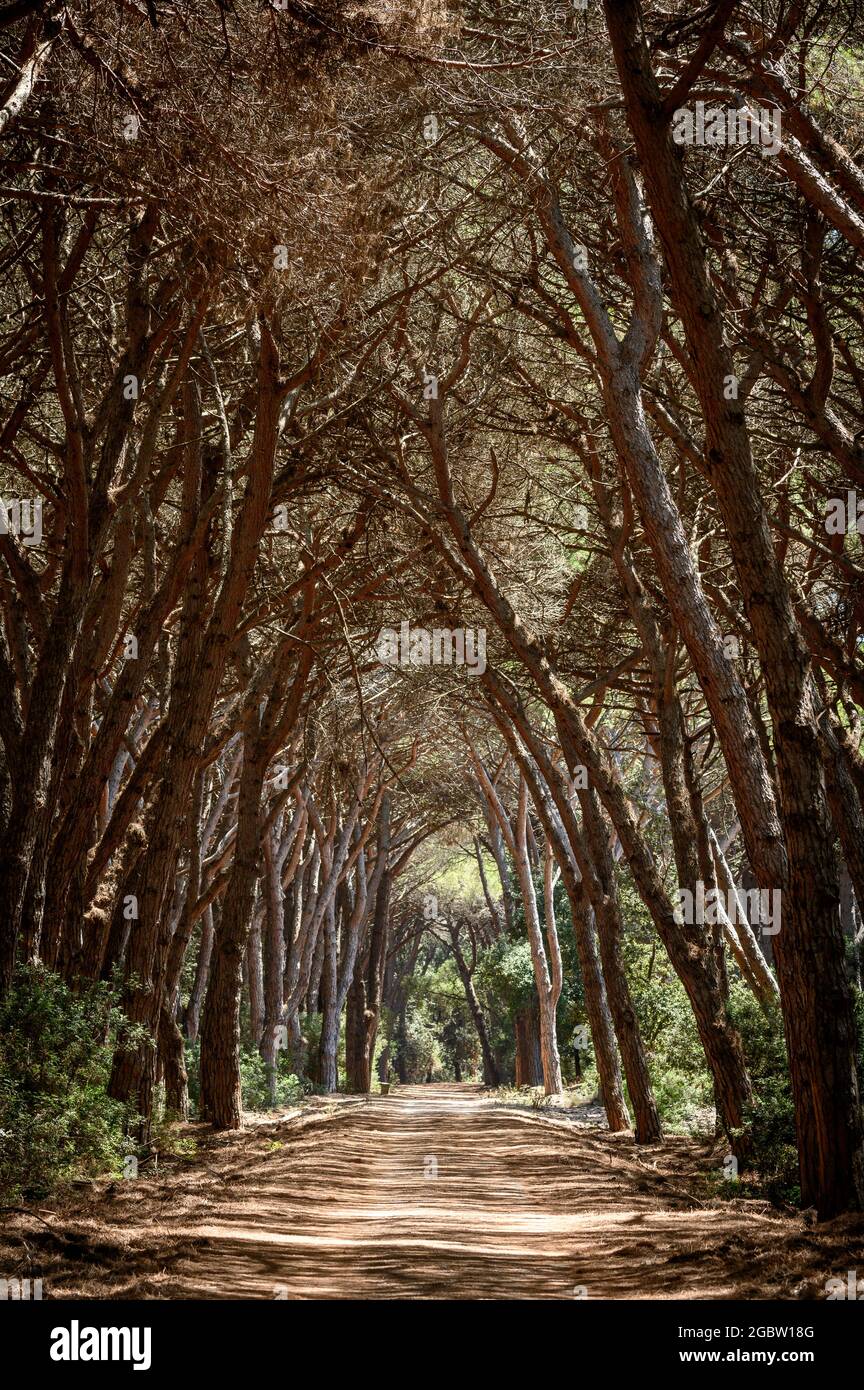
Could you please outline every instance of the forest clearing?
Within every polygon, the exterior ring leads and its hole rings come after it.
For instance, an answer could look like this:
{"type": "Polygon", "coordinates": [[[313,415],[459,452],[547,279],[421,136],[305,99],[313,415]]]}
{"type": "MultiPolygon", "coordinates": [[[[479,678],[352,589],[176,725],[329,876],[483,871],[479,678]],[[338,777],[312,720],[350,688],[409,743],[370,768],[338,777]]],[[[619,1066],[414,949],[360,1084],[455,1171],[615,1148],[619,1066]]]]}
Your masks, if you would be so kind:
{"type": "MultiPolygon", "coordinates": [[[[791,1332],[864,1294],[864,9],[852,0],[128,0],[0,0],[0,1301],[98,1306],[209,1302],[530,1300],[667,1305],[680,1339],[687,1304],[788,1304],[791,1332]]],[[[58,1330],[57,1362],[78,1358],[77,1330],[58,1330]]]]}

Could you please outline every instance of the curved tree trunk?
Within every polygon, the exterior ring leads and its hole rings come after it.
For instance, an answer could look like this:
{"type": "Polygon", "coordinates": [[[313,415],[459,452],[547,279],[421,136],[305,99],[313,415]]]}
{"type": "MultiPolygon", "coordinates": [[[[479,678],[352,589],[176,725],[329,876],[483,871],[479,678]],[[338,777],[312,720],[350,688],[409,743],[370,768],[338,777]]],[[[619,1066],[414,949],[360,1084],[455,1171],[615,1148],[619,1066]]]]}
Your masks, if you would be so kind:
{"type": "Polygon", "coordinates": [[[485,1018],[473,984],[472,972],[469,968],[459,943],[459,926],[451,921],[449,930],[452,954],[466,995],[466,1000],[474,1022],[481,1048],[483,1063],[484,1085],[497,1088],[500,1084],[500,1078],[496,1061],[489,1037],[485,1018]]]}

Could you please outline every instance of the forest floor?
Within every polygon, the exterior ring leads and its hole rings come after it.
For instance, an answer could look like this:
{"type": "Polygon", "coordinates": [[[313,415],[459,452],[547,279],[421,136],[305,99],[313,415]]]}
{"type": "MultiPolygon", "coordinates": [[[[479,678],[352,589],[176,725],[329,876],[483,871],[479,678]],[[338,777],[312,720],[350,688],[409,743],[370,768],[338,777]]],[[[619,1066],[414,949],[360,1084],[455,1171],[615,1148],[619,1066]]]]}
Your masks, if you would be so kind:
{"type": "Polygon", "coordinates": [[[198,1140],[194,1155],[161,1163],[155,1175],[89,1185],[39,1207],[3,1216],[0,1267],[21,1277],[43,1277],[44,1298],[458,1298],[462,1299],[579,1298],[825,1298],[825,1279],[864,1269],[864,1218],[846,1218],[816,1227],[804,1216],[778,1211],[766,1203],[712,1196],[709,1176],[720,1168],[719,1150],[683,1137],[637,1151],[629,1136],[613,1136],[593,1126],[499,1104],[472,1085],[400,1086],[393,1095],[320,1101],[301,1114],[253,1124],[241,1133],[214,1135],[200,1124],[184,1128],[198,1140]]]}

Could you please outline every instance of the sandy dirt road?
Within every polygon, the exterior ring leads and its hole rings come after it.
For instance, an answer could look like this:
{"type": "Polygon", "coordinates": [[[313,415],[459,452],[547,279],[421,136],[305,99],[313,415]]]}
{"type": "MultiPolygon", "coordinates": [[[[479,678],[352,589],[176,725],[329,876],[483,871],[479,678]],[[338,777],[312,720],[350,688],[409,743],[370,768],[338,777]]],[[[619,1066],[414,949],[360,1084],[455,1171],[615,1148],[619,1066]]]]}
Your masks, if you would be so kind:
{"type": "Polygon", "coordinates": [[[765,1203],[719,1201],[703,1183],[707,1154],[690,1140],[671,1140],[659,1147],[637,1150],[629,1138],[492,1104],[476,1087],[451,1085],[402,1087],[393,1095],[338,1103],[333,1114],[254,1126],[242,1134],[211,1137],[190,1165],[135,1182],[106,1184],[76,1205],[26,1224],[25,1236],[55,1297],[317,1299],[824,1298],[825,1278],[864,1265],[864,1229],[860,1217],[814,1229],[800,1216],[780,1214],[765,1203]]]}
{"type": "Polygon", "coordinates": [[[376,1097],[289,1143],[247,1176],[213,1221],[204,1221],[198,1232],[208,1244],[175,1273],[188,1297],[550,1299],[629,1297],[791,1297],[802,1272],[787,1242],[797,1242],[789,1221],[765,1209],[714,1207],[672,1196],[666,1167],[659,1175],[654,1154],[596,1131],[551,1123],[528,1113],[497,1109],[469,1086],[401,1087],[394,1096],[376,1097]]]}

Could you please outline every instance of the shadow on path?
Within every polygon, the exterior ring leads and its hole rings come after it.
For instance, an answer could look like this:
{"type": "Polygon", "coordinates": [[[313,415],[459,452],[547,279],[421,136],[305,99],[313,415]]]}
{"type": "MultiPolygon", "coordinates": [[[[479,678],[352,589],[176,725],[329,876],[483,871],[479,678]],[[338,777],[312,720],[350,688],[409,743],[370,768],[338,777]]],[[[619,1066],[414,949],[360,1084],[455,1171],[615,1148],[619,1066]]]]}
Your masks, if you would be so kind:
{"type": "Polygon", "coordinates": [[[793,1296],[782,1260],[764,1291],[753,1282],[752,1243],[771,1250],[788,1231],[788,1220],[776,1214],[691,1205],[675,1211],[647,1165],[643,1171],[637,1158],[624,1162],[622,1142],[588,1129],[567,1128],[496,1108],[484,1100],[479,1087],[443,1086],[403,1087],[389,1097],[373,1097],[324,1128],[302,1134],[246,1173],[197,1232],[208,1245],[176,1273],[184,1295],[192,1297],[549,1299],[583,1297],[701,1298],[793,1296]]]}
{"type": "Polygon", "coordinates": [[[301,1115],[253,1122],[241,1133],[215,1135],[203,1125],[190,1127],[199,1146],[194,1158],[133,1182],[109,1182],[6,1223],[0,1254],[13,1272],[43,1274],[51,1298],[372,1299],[825,1298],[825,1278],[864,1268],[864,1221],[855,1216],[812,1229],[800,1215],[781,1214],[764,1203],[712,1199],[699,1175],[720,1162],[690,1139],[671,1139],[659,1146],[637,1150],[630,1137],[498,1105],[477,1086],[401,1086],[388,1097],[318,1099],[301,1115]]]}

